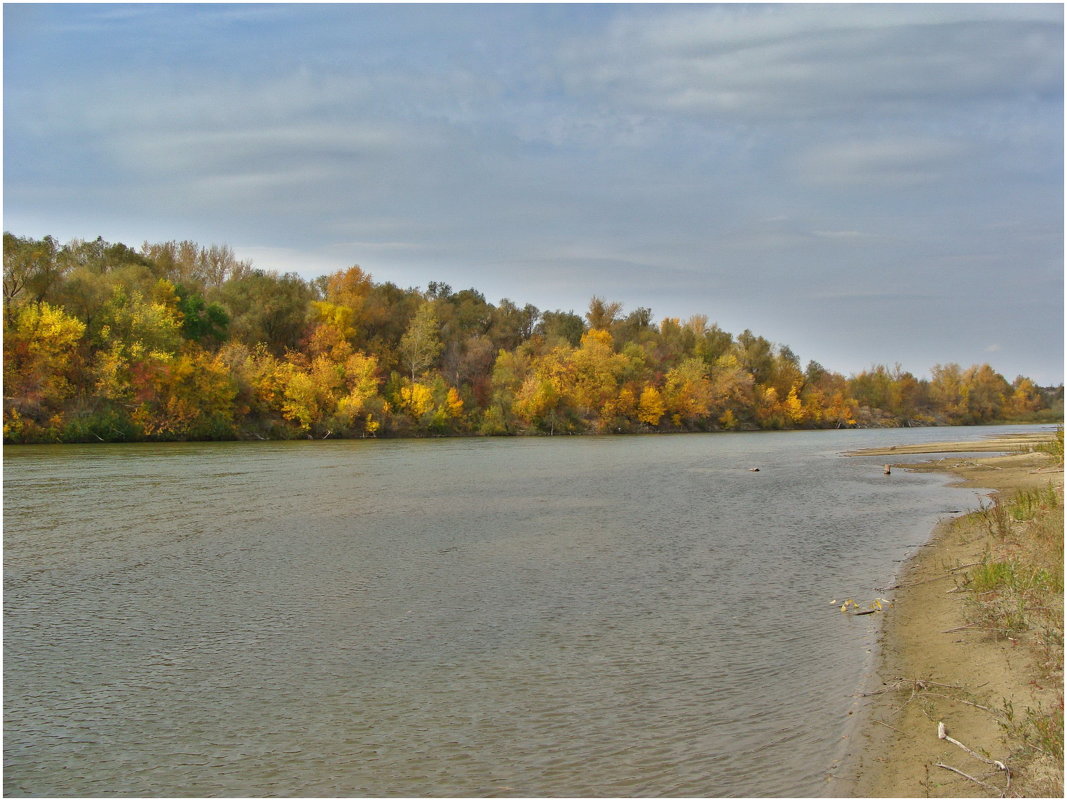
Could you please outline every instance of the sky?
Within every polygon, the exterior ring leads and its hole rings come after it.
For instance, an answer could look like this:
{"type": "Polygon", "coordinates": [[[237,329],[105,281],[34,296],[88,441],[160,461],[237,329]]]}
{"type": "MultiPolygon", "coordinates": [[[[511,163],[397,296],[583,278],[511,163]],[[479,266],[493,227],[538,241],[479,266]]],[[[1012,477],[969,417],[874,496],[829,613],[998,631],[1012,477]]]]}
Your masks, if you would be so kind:
{"type": "Polygon", "coordinates": [[[21,236],[92,239],[129,244],[175,240],[227,244],[257,267],[313,278],[358,264],[377,281],[424,289],[431,280],[540,308],[584,313],[592,296],[652,310],[654,320],[703,314],[729,332],[752,331],[846,376],[883,363],[926,376],[935,364],[990,364],[1010,380],[1023,374],[1046,386],[1063,382],[1064,214],[1063,6],[1059,3],[927,5],[343,4],[4,4],[4,229],[21,236]]]}

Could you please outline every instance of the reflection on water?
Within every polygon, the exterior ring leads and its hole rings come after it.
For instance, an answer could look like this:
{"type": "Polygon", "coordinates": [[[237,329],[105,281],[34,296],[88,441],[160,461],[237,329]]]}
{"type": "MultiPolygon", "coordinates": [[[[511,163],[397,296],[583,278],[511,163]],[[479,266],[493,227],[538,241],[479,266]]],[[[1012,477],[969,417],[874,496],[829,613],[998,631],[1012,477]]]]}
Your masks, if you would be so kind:
{"type": "Polygon", "coordinates": [[[842,458],[840,451],[875,444],[979,437],[989,428],[610,438],[83,446],[5,448],[5,795],[597,796],[818,795],[824,787],[872,648],[877,618],[837,615],[831,597],[873,598],[946,510],[973,505],[973,495],[943,487],[944,478],[896,472],[887,480],[876,458],[842,458]]]}

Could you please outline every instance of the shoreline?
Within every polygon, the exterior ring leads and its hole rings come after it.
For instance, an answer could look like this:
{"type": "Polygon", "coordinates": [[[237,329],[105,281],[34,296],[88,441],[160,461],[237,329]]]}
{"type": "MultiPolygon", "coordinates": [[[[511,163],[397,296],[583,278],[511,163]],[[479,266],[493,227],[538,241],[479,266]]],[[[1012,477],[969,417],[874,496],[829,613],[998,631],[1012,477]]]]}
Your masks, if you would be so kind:
{"type": "MultiPolygon", "coordinates": [[[[1057,426],[1063,424],[1058,421],[1010,421],[961,425],[935,424],[914,427],[906,426],[859,426],[842,429],[823,427],[764,428],[756,427],[739,427],[731,429],[669,429],[562,432],[529,431],[487,434],[475,432],[365,433],[358,436],[326,434],[320,437],[311,435],[268,437],[255,432],[244,432],[224,437],[152,437],[111,439],[89,438],[68,440],[46,439],[16,441],[4,438],[1,446],[14,448],[61,445],[91,445],[240,443],[330,442],[435,440],[444,439],[517,439],[615,437],[640,437],[694,435],[795,433],[839,430],[902,431],[919,429],[1057,426]]],[[[1016,442],[1027,440],[1042,441],[1048,438],[1040,434],[1005,434],[1004,436],[967,443],[950,441],[921,445],[874,448],[845,453],[844,455],[880,455],[996,451],[1005,449],[987,445],[1009,439],[1016,442]],[[933,445],[943,446],[932,450],[933,445]]]]}
{"type": "MultiPolygon", "coordinates": [[[[938,722],[945,722],[948,738],[957,738],[976,752],[1000,761],[1008,758],[1003,729],[992,711],[1010,702],[1016,709],[1060,703],[1062,685],[1045,687],[1033,681],[1035,667],[1028,649],[1007,638],[996,639],[967,628],[965,601],[969,593],[955,592],[967,568],[981,561],[991,542],[977,509],[940,522],[923,545],[898,570],[889,596],[893,603],[881,623],[872,669],[855,702],[857,718],[832,778],[829,795],[844,797],[970,797],[996,795],[1004,787],[974,783],[989,770],[948,740],[939,738],[938,722]],[[966,778],[937,765],[962,766],[966,778]]],[[[935,460],[890,465],[901,470],[945,473],[954,477],[951,486],[986,490],[987,497],[1056,485],[1062,494],[1063,468],[1043,454],[1011,452],[1049,438],[1040,434],[994,437],[977,442],[936,443],[861,450],[854,455],[950,454],[935,460]]]]}

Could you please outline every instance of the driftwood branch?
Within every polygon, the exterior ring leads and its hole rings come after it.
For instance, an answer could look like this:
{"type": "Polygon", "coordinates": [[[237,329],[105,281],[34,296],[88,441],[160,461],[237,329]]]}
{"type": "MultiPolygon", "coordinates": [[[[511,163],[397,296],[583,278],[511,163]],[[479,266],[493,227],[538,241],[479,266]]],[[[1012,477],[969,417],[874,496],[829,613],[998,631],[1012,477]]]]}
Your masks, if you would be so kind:
{"type": "Polygon", "coordinates": [[[906,733],[899,729],[892,726],[884,721],[880,719],[874,718],[874,722],[878,723],[898,733],[906,736],[906,733]]]}
{"type": "Polygon", "coordinates": [[[927,686],[935,686],[949,689],[962,690],[967,689],[959,685],[942,684],[925,679],[916,679],[912,680],[906,679],[900,679],[901,681],[910,682],[918,685],[920,689],[926,689],[927,686]]]}
{"type": "Polygon", "coordinates": [[[948,735],[945,726],[943,722],[938,722],[938,737],[957,746],[975,758],[1000,770],[1010,775],[1010,770],[1004,763],[997,760],[993,760],[979,754],[959,741],[948,735]]]}
{"type": "Polygon", "coordinates": [[[991,708],[977,703],[939,693],[929,692],[928,695],[944,698],[959,703],[968,705],[995,715],[998,713],[997,710],[991,708]]]}
{"type": "Polygon", "coordinates": [[[971,781],[994,792],[1000,797],[1004,797],[1004,791],[978,779],[954,767],[945,764],[937,761],[936,766],[954,772],[971,781]]]}

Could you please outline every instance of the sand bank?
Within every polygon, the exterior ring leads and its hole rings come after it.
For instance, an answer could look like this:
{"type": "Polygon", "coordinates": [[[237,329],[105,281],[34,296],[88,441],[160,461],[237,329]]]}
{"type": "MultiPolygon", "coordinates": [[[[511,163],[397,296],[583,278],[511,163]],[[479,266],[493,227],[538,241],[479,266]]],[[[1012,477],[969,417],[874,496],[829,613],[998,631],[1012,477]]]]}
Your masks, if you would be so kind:
{"type": "MultiPolygon", "coordinates": [[[[909,561],[892,592],[893,605],[884,615],[877,672],[860,701],[859,734],[850,741],[850,750],[836,772],[832,794],[859,797],[979,797],[999,795],[1007,786],[1007,775],[982,759],[1007,761],[1011,750],[1000,721],[1007,701],[1017,709],[1062,704],[1062,673],[1057,680],[1040,679],[1033,652],[1016,640],[970,628],[964,614],[968,593],[957,591],[967,568],[981,561],[991,543],[988,528],[979,515],[973,514],[943,522],[928,543],[909,561]],[[971,755],[949,740],[938,737],[938,722],[944,722],[947,735],[972,749],[978,756],[971,755]],[[955,767],[970,779],[937,764],[955,767]]],[[[947,456],[919,465],[901,465],[897,468],[951,472],[965,486],[1007,491],[1063,485],[1063,469],[1043,454],[1016,453],[991,457],[947,456]]],[[[943,443],[862,451],[866,454],[967,453],[1010,450],[1035,443],[1033,437],[1026,435],[963,443],[943,443]]],[[[1029,775],[1017,776],[1008,794],[1046,795],[1055,791],[1057,777],[1037,775],[1034,769],[1029,775]]]]}

